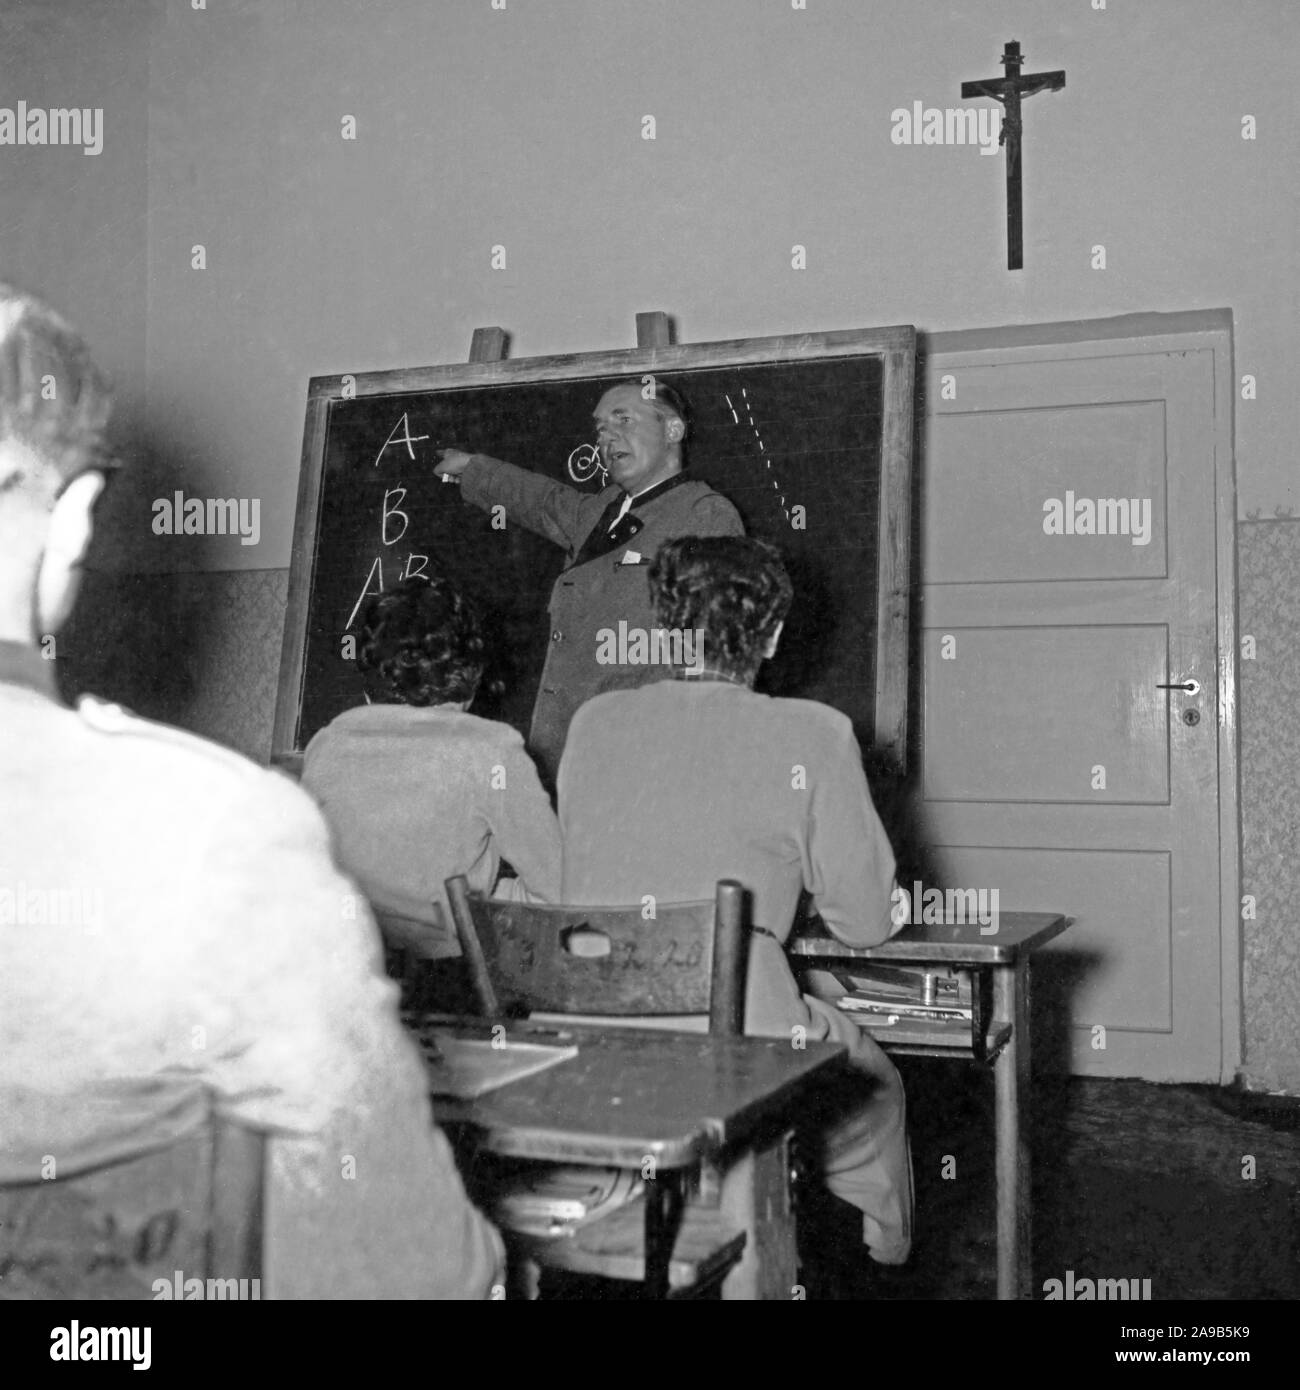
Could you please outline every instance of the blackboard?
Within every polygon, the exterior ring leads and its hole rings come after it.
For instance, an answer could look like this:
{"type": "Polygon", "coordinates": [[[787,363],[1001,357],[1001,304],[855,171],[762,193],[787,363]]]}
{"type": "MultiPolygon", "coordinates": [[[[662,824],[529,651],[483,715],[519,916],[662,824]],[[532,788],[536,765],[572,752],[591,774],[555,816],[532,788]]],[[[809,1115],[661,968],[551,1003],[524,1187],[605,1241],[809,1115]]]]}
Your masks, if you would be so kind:
{"type": "Polygon", "coordinates": [[[759,689],[824,701],[851,716],[861,742],[901,767],[905,756],[914,335],[911,327],[813,334],[313,378],[309,387],[288,605],[272,758],[292,767],[314,733],[363,697],[345,640],[363,594],[389,587],[429,558],[458,577],[486,611],[498,660],[475,712],[504,719],[526,734],[548,635],[545,606],[565,557],[560,548],[513,525],[501,530],[432,471],[441,446],[486,453],[596,493],[603,484],[591,465],[594,406],[608,384],[651,374],[679,389],[691,409],[685,466],[734,502],[751,533],[780,547],[795,585],[795,600],[777,658],[763,668],[759,689]]]}

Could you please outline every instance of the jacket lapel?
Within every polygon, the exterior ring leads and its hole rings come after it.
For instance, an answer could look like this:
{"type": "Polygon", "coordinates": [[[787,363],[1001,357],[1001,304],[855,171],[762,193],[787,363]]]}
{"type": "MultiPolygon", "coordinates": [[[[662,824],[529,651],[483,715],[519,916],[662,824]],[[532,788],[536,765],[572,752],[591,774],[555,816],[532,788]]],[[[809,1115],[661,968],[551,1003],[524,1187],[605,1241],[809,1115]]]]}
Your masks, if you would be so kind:
{"type": "Polygon", "coordinates": [[[644,528],[645,522],[636,513],[643,506],[654,501],[688,479],[684,473],[680,472],[635,498],[627,513],[610,529],[614,519],[622,505],[623,497],[622,493],[613,500],[588,534],[567,569],[572,569],[608,554],[623,546],[644,528]]]}

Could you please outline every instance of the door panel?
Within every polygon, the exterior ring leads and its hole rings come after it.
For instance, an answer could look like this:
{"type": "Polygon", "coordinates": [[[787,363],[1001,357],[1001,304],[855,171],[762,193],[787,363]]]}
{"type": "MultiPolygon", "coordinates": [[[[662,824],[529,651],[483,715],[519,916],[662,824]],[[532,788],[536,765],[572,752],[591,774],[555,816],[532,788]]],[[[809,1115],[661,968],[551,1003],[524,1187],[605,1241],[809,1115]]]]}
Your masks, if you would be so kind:
{"type": "Polygon", "coordinates": [[[1157,625],[1090,627],[954,628],[925,634],[927,671],[950,662],[952,673],[925,683],[923,714],[926,731],[923,786],[926,797],[952,801],[1167,802],[1169,792],[1167,718],[1165,694],[1155,688],[1167,669],[1167,630],[1157,625]],[[1071,717],[1065,720],[1055,692],[1064,692],[1071,717]],[[1025,701],[1025,690],[1043,693],[1049,698],[1025,701]],[[978,729],[972,726],[971,712],[982,711],[978,729]]]}
{"type": "Polygon", "coordinates": [[[1162,350],[1120,340],[1091,353],[1083,346],[931,352],[927,364],[927,416],[922,478],[922,821],[946,887],[999,889],[1000,910],[1059,910],[1077,921],[1041,955],[1038,975],[1058,993],[1061,1006],[1047,1023],[1066,1035],[1054,1050],[1077,1073],[1218,1081],[1223,1063],[1220,868],[1214,351],[1164,338],[1162,350]],[[1196,693],[1157,688],[1187,678],[1200,682],[1196,693]],[[1043,526],[1058,503],[1058,534],[1043,526]]]}
{"type": "Polygon", "coordinates": [[[1165,403],[1156,400],[1109,406],[1082,406],[937,415],[930,437],[926,522],[934,545],[934,564],[926,583],[1029,582],[1038,580],[1162,576],[1166,575],[1165,403]],[[1083,503],[1114,499],[1119,515],[1100,518],[1107,534],[1048,534],[1046,504],[1053,500],[1065,505],[1069,493],[1071,518],[1083,503]],[[1147,503],[1145,539],[1131,512],[1132,499],[1147,503]]]}
{"type": "MultiPolygon", "coordinates": [[[[1113,1030],[1169,1032],[1173,1024],[1170,878],[1171,856],[1163,852],[1000,849],[952,846],[942,850],[943,870],[955,882],[1015,886],[1016,906],[1025,910],[1048,910],[1068,899],[1078,920],[1060,940],[1057,960],[1070,967],[1070,990],[1061,992],[1069,1026],[1090,1031],[1097,1024],[1113,1030]],[[1122,937],[1123,951],[1113,950],[1115,936],[1122,937]]],[[[1007,911],[1005,887],[999,893],[999,911],[1007,911]]]]}

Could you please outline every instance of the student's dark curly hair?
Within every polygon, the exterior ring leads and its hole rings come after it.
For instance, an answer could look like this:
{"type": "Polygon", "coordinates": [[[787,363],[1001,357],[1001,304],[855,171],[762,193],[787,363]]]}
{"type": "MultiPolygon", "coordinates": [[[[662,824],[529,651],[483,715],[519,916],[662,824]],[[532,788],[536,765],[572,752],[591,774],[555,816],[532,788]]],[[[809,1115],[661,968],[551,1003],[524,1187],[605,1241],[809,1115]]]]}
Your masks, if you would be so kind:
{"type": "Polygon", "coordinates": [[[362,609],[356,663],[366,682],[367,693],[377,702],[423,706],[472,700],[487,660],[482,625],[477,609],[452,580],[440,572],[410,577],[388,592],[371,596],[362,609]]]}
{"type": "Polygon", "coordinates": [[[685,536],[669,542],[659,548],[647,575],[658,622],[664,627],[684,631],[700,629],[704,634],[704,660],[707,667],[746,678],[760,667],[765,646],[790,609],[793,590],[778,550],[765,542],[749,538],[685,536]]]}

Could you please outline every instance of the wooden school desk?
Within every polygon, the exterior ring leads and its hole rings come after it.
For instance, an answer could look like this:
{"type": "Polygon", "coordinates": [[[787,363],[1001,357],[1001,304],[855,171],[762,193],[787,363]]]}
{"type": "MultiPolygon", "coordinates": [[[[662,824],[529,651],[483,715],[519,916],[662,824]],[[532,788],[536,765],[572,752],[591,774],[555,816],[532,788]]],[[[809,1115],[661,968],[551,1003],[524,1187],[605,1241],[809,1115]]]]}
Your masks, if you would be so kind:
{"type": "MultiPolygon", "coordinates": [[[[657,1172],[689,1180],[715,1162],[722,1174],[718,1201],[724,1214],[747,1234],[743,1257],[722,1282],[723,1299],[790,1299],[797,1279],[793,1213],[789,1199],[788,1132],[809,1095],[847,1070],[847,1051],[841,1044],[817,1042],[796,1050],[788,1041],[623,1028],[520,1024],[507,1025],[509,1039],[578,1046],[577,1056],[467,1101],[434,1096],[433,1111],[440,1125],[470,1127],[480,1148],[496,1154],[558,1163],[628,1168],[641,1173],[646,1160],[653,1157],[657,1172]]],[[[449,1029],[462,1036],[488,1037],[491,1025],[433,1015],[415,1025],[415,1031],[436,1037],[449,1029]]]]}
{"type": "MultiPolygon", "coordinates": [[[[999,1299],[1032,1298],[1030,1168],[1027,1128],[1020,1120],[1021,1091],[1028,1092],[1030,1075],[1029,964],[1031,951],[1065,931],[1070,918],[1051,913],[1001,912],[995,934],[982,935],[979,922],[909,926],[881,946],[853,948],[817,931],[791,938],[787,947],[795,965],[824,968],[838,962],[869,961],[880,964],[935,966],[992,974],[992,1008],[979,1036],[954,1036],[952,1025],[901,1020],[895,1025],[868,1029],[885,1050],[902,1054],[972,1058],[994,1064],[996,1103],[997,1247],[997,1295],[999,1299]]],[[[851,1015],[863,1027],[863,1017],[851,1015]]]]}

